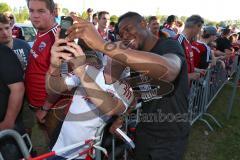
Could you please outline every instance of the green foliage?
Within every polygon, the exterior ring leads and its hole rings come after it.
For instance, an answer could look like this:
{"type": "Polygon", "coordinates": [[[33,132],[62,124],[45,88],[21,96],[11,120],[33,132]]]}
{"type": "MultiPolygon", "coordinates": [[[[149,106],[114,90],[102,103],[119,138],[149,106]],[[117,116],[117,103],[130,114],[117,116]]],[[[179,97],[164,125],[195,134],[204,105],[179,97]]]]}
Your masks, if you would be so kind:
{"type": "MultiPolygon", "coordinates": [[[[156,16],[160,23],[160,25],[164,23],[166,21],[167,17],[166,15],[158,15],[156,16]]],[[[147,22],[148,22],[151,16],[144,16],[145,20],[147,20],[147,22]]]]}
{"type": "Polygon", "coordinates": [[[167,19],[168,16],[164,15],[162,15],[160,20],[160,24],[164,24],[167,19]]]}
{"type": "Polygon", "coordinates": [[[2,13],[8,11],[12,11],[10,7],[7,3],[0,3],[0,13],[2,13]]]}
{"type": "Polygon", "coordinates": [[[66,8],[62,8],[62,12],[64,16],[70,15],[69,14],[69,10],[66,8]]]}
{"type": "Polygon", "coordinates": [[[218,22],[214,21],[210,21],[205,19],[205,25],[210,26],[215,26],[219,24],[218,22]]]}
{"type": "Polygon", "coordinates": [[[16,22],[18,22],[22,23],[26,21],[27,19],[28,21],[29,15],[28,8],[25,6],[26,7],[14,8],[13,11],[7,3],[0,3],[0,13],[2,13],[8,11],[12,12],[16,19],[16,22]]]}
{"type": "Polygon", "coordinates": [[[113,14],[110,18],[110,21],[113,22],[117,23],[118,21],[118,16],[114,15],[113,14]]]}
{"type": "Polygon", "coordinates": [[[19,9],[14,9],[13,14],[15,15],[16,19],[16,21],[22,23],[29,19],[29,14],[28,9],[25,5],[24,7],[20,7],[19,9]]]}
{"type": "Polygon", "coordinates": [[[85,21],[88,17],[88,15],[86,11],[82,12],[81,18],[85,19],[85,21]]]}
{"type": "Polygon", "coordinates": [[[228,20],[223,22],[227,25],[236,25],[239,29],[240,27],[240,19],[238,20],[228,20]]]}
{"type": "Polygon", "coordinates": [[[185,22],[188,17],[186,16],[181,16],[179,19],[185,23],[185,22]]]}
{"type": "Polygon", "coordinates": [[[226,26],[226,25],[224,21],[220,21],[219,26],[223,26],[221,27],[225,26],[226,26]]]}

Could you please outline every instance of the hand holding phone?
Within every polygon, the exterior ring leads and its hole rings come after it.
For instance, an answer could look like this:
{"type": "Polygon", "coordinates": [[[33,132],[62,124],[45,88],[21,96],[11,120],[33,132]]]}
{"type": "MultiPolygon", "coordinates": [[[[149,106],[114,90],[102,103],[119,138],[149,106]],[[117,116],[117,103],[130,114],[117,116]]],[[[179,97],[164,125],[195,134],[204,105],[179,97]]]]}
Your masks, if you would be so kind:
{"type": "MultiPolygon", "coordinates": [[[[67,16],[61,16],[60,26],[61,28],[59,36],[60,39],[65,39],[67,35],[65,34],[68,28],[73,25],[73,19],[71,17],[67,16]]],[[[66,78],[69,72],[68,64],[65,60],[61,65],[60,69],[61,71],[61,75],[62,77],[66,78]]],[[[66,46],[66,44],[61,44],[64,46],[66,46]]],[[[66,52],[68,52],[67,50],[66,52]]]]}

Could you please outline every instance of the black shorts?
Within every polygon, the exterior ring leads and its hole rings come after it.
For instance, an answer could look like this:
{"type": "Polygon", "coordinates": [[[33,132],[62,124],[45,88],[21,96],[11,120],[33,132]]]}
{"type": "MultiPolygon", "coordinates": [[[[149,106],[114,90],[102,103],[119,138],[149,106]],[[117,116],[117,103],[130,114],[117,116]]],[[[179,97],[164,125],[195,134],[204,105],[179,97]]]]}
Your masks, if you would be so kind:
{"type": "Polygon", "coordinates": [[[148,134],[141,129],[137,127],[136,138],[136,145],[135,156],[135,160],[182,160],[186,147],[188,139],[188,135],[181,138],[163,138],[155,137],[148,134]]]}

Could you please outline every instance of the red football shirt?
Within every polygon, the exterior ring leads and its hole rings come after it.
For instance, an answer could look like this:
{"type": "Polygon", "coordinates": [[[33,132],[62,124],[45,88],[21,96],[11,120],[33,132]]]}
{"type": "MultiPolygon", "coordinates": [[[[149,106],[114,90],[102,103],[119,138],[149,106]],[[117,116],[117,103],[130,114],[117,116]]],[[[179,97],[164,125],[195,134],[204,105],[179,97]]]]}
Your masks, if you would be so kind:
{"type": "Polygon", "coordinates": [[[25,78],[26,93],[29,101],[30,105],[38,107],[40,107],[44,105],[47,95],[45,87],[45,79],[46,73],[48,70],[50,63],[50,51],[53,44],[55,40],[55,35],[58,26],[57,25],[48,31],[44,33],[38,33],[36,37],[36,39],[32,48],[29,55],[28,64],[26,71],[25,78]]]}
{"type": "Polygon", "coordinates": [[[211,55],[211,51],[210,47],[208,47],[205,43],[197,41],[195,41],[190,44],[192,44],[192,48],[194,56],[194,66],[197,68],[206,69],[206,67],[210,59],[211,55]]]}
{"type": "Polygon", "coordinates": [[[194,71],[194,57],[191,44],[190,43],[183,34],[179,34],[173,39],[175,39],[180,43],[184,50],[187,63],[188,73],[193,73],[194,71]]]}

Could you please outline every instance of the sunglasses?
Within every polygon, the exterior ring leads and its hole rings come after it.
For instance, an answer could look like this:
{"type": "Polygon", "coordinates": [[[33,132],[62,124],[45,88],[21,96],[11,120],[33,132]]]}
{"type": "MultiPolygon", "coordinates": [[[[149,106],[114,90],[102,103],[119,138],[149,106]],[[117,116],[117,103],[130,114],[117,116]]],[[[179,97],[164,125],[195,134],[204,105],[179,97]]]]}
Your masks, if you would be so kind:
{"type": "Polygon", "coordinates": [[[11,20],[15,18],[12,16],[7,17],[11,20]]]}

